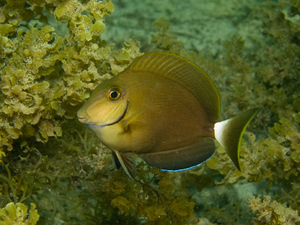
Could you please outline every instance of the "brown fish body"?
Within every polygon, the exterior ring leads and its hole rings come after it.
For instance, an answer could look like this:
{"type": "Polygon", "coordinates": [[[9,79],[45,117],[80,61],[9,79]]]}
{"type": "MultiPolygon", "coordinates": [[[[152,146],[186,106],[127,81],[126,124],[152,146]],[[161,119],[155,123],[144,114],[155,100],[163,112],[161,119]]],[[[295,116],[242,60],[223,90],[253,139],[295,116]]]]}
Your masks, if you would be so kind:
{"type": "Polygon", "coordinates": [[[102,128],[92,128],[103,143],[111,149],[115,151],[126,152],[144,153],[165,151],[189,145],[199,141],[200,137],[214,137],[213,128],[214,124],[208,121],[205,111],[192,94],[176,83],[163,77],[145,73],[133,73],[126,71],[116,78],[112,78],[119,81],[114,83],[122,83],[122,86],[131,88],[125,89],[128,102],[129,102],[127,111],[123,119],[118,123],[102,128]],[[146,138],[138,138],[141,136],[146,138]]]}
{"type": "Polygon", "coordinates": [[[247,125],[259,109],[252,109],[230,119],[217,123],[220,112],[220,101],[218,92],[213,82],[201,68],[184,58],[173,54],[158,52],[146,54],[138,58],[123,72],[111,79],[100,84],[94,91],[90,98],[78,112],[78,119],[89,126],[103,143],[114,152],[115,157],[120,163],[128,175],[133,178],[135,174],[135,164],[132,152],[140,155],[149,165],[158,167],[164,170],[173,171],[188,169],[198,165],[209,159],[215,151],[214,138],[218,140],[225,149],[236,166],[240,169],[238,160],[241,138],[247,125]]]}

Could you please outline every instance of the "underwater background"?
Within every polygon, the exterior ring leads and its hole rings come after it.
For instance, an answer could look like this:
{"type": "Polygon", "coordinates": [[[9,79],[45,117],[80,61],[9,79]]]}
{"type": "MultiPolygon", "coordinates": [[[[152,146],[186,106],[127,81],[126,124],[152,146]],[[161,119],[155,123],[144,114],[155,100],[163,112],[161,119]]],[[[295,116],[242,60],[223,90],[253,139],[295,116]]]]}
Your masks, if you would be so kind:
{"type": "Polygon", "coordinates": [[[300,224],[300,24],[300,0],[261,1],[255,0],[192,0],[188,1],[174,0],[114,0],[0,0],[0,173],[0,225],[17,224],[145,224],[149,225],[182,224],[208,225],[271,224],[289,225],[300,224]],[[260,112],[249,125],[243,139],[240,156],[241,172],[237,170],[223,149],[219,146],[214,156],[203,165],[187,171],[172,173],[149,167],[141,159],[137,166],[137,177],[134,181],[127,177],[122,169],[118,170],[113,166],[111,153],[86,126],[77,121],[76,112],[89,97],[93,89],[100,83],[120,73],[137,57],[144,53],[158,50],[175,53],[187,58],[205,70],[218,87],[222,105],[221,121],[248,109],[260,107],[260,112]]]}

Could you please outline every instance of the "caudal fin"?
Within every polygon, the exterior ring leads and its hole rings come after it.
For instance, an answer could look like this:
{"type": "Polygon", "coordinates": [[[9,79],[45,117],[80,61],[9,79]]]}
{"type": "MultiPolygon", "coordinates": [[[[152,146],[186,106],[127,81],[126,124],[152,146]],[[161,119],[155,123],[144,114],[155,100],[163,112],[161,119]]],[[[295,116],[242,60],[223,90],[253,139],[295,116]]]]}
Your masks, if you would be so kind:
{"type": "Polygon", "coordinates": [[[240,170],[239,159],[240,146],[242,138],[243,135],[246,128],[254,116],[258,113],[259,109],[260,108],[255,108],[250,110],[249,110],[229,119],[216,123],[214,128],[215,132],[215,137],[218,142],[222,145],[229,156],[239,171],[240,170]]]}

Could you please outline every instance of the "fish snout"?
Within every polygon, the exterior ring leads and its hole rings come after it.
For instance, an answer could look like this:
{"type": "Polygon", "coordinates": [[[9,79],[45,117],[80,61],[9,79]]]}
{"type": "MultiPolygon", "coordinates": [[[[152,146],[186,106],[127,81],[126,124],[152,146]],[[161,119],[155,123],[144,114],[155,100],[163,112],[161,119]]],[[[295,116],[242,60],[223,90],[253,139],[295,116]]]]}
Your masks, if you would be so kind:
{"type": "Polygon", "coordinates": [[[88,123],[89,119],[87,116],[88,115],[82,115],[79,110],[77,113],[77,115],[79,122],[84,123],[88,123]]]}

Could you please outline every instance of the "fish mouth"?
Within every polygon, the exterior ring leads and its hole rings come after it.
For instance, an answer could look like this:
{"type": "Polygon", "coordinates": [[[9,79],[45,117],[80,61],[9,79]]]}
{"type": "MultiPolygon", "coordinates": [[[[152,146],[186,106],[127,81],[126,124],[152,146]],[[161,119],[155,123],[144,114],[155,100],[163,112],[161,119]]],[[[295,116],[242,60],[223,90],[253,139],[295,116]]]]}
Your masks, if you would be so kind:
{"type": "Polygon", "coordinates": [[[102,124],[104,123],[97,123],[89,124],[90,127],[96,127],[94,126],[99,127],[104,128],[104,127],[113,125],[119,122],[124,118],[127,111],[129,105],[129,101],[127,99],[127,102],[126,107],[121,115],[117,118],[116,119],[115,121],[108,123],[102,124]]]}

